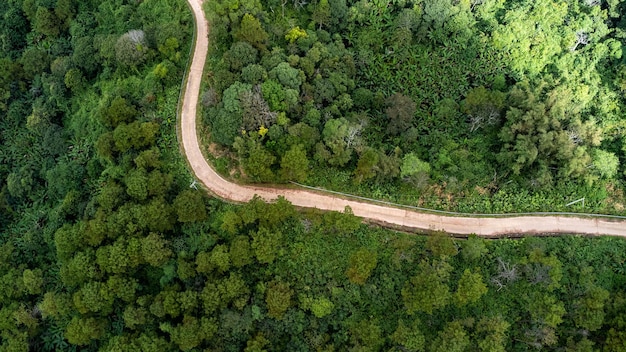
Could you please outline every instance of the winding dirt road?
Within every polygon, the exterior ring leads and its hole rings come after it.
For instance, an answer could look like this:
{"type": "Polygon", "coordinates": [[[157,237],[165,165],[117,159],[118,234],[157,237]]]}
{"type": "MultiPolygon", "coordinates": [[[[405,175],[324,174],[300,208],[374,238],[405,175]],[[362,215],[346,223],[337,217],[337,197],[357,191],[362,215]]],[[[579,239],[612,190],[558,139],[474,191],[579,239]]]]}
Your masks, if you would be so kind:
{"type": "Polygon", "coordinates": [[[199,98],[200,86],[208,48],[208,25],[201,5],[204,0],[187,0],[193,10],[197,29],[195,47],[184,93],[180,121],[180,135],[183,151],[194,174],[201,183],[216,196],[228,201],[247,202],[256,194],[267,200],[272,200],[282,195],[295,206],[325,210],[343,211],[346,206],[350,206],[354,214],[368,221],[392,227],[398,227],[409,230],[443,230],[449,233],[464,235],[473,233],[483,236],[495,236],[529,234],[578,234],[626,236],[626,220],[556,216],[522,216],[503,218],[481,218],[445,216],[421,213],[415,211],[343,199],[334,196],[324,195],[304,190],[290,190],[245,186],[238,185],[227,181],[217,174],[204,157],[201,151],[197,134],[196,107],[199,98]]]}

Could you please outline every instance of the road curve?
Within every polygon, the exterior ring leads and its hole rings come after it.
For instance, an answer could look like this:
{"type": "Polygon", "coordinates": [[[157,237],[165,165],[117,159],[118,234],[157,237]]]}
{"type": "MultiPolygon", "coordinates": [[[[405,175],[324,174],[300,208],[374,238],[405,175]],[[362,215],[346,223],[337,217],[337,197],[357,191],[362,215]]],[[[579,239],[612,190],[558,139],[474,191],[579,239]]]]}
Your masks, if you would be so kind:
{"type": "Polygon", "coordinates": [[[576,234],[626,236],[626,221],[613,219],[555,216],[523,216],[503,218],[488,218],[456,217],[427,214],[405,209],[372,204],[325,195],[304,190],[290,190],[238,185],[225,180],[210,166],[202,154],[197,133],[196,108],[198,101],[202,76],[208,49],[208,25],[202,7],[203,0],[187,0],[192,9],[196,24],[195,48],[183,96],[179,125],[179,136],[183,151],[193,172],[198,180],[217,197],[234,202],[247,202],[256,194],[266,200],[272,200],[282,195],[295,206],[325,210],[343,211],[348,205],[354,214],[369,221],[392,227],[402,228],[408,230],[440,230],[459,235],[474,234],[487,237],[494,236],[530,234],[576,234]]]}

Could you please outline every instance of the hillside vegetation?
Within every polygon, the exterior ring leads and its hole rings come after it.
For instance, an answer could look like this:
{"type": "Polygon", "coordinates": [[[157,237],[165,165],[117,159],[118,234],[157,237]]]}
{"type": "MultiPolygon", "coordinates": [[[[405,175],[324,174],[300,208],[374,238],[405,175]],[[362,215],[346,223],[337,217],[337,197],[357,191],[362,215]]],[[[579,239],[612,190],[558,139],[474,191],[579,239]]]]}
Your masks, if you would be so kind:
{"type": "MultiPolygon", "coordinates": [[[[178,149],[175,130],[176,108],[193,27],[190,13],[183,0],[0,0],[0,337],[0,351],[151,351],[480,351],[624,351],[626,347],[626,242],[616,238],[563,237],[489,241],[473,237],[459,241],[439,232],[424,238],[364,225],[347,208],[344,213],[298,212],[284,199],[268,204],[257,198],[244,205],[225,204],[189,186],[192,181],[178,149]]],[[[232,143],[253,156],[269,155],[270,131],[280,127],[286,139],[325,133],[308,124],[294,124],[295,115],[280,106],[291,106],[288,89],[297,91],[291,64],[280,62],[267,74],[276,80],[265,80],[263,63],[243,71],[260,72],[262,80],[227,84],[226,93],[204,96],[204,103],[218,110],[229,95],[234,103],[219,114],[230,116],[239,109],[250,109],[241,99],[251,95],[253,104],[270,104],[263,95],[269,89],[276,97],[266,115],[283,121],[232,134],[232,143]]],[[[208,2],[227,12],[238,35],[263,34],[255,20],[261,18],[260,3],[208,2]],[[238,23],[252,22],[250,31],[241,31],[238,23]]],[[[416,152],[404,156],[414,167],[401,177],[419,185],[426,170],[434,181],[435,165],[416,152]]],[[[308,160],[317,142],[287,149],[285,165],[308,160]]],[[[258,174],[292,178],[308,168],[295,165],[258,174]]],[[[334,118],[329,128],[351,135],[356,120],[334,118]]],[[[346,159],[331,141],[318,147],[337,162],[346,159]]],[[[336,23],[322,12],[309,35],[336,23]]],[[[225,41],[230,39],[227,23],[215,22],[213,34],[225,41]]],[[[285,1],[285,16],[308,11],[285,1]]],[[[351,63],[345,54],[323,64],[340,66],[351,63]]],[[[263,40],[235,49],[262,52],[263,40]]],[[[346,50],[342,40],[326,38],[324,48],[334,42],[338,53],[346,50]]],[[[282,7],[267,4],[267,13],[282,15],[282,7]]],[[[336,172],[345,176],[356,153],[336,172]]],[[[303,32],[294,31],[294,45],[298,45],[303,32]]],[[[321,108],[318,127],[329,116],[321,108]]],[[[489,87],[477,94],[498,95],[489,87]]],[[[329,106],[340,101],[328,92],[329,106]]],[[[405,95],[393,98],[412,106],[405,95]]],[[[349,86],[349,80],[340,75],[335,78],[349,86]]],[[[531,88],[519,84],[519,95],[531,88]]],[[[375,126],[370,122],[362,126],[364,131],[375,126]]],[[[361,179],[364,186],[376,177],[361,179]]]]}
{"type": "Polygon", "coordinates": [[[501,0],[287,1],[207,1],[212,29],[213,58],[208,87],[204,94],[205,120],[211,140],[226,147],[233,152],[216,163],[224,172],[242,167],[237,176],[248,182],[281,182],[292,181],[406,203],[467,212],[556,211],[560,210],[622,213],[624,204],[624,91],[626,87],[626,62],[622,51],[626,36],[625,3],[618,1],[569,0],[509,1],[501,0]],[[586,196],[585,209],[563,205],[586,196]]]}

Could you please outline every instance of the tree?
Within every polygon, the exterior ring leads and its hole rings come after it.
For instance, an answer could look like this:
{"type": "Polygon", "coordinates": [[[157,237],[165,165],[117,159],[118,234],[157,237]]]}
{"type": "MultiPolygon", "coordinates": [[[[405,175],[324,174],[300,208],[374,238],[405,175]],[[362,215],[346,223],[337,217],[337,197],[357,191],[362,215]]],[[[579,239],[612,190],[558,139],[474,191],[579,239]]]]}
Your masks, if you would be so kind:
{"type": "Polygon", "coordinates": [[[446,233],[441,231],[436,231],[428,237],[426,244],[426,249],[430,251],[434,256],[444,258],[450,257],[456,255],[458,251],[456,244],[452,237],[446,233]]]}
{"type": "Polygon", "coordinates": [[[404,351],[417,352],[424,351],[425,343],[425,339],[423,334],[420,330],[420,321],[416,319],[407,326],[402,319],[398,321],[398,325],[395,331],[391,336],[391,340],[396,344],[399,345],[399,349],[404,351]]]}
{"type": "Polygon", "coordinates": [[[113,133],[113,139],[116,149],[120,152],[124,153],[133,148],[142,148],[153,144],[160,126],[153,122],[145,122],[141,123],[136,121],[129,124],[122,123],[116,127],[113,133]]]}
{"type": "Polygon", "coordinates": [[[125,308],[123,315],[124,322],[125,326],[133,330],[137,330],[148,321],[148,315],[149,313],[147,309],[143,307],[139,307],[132,305],[130,305],[125,308]]]}
{"type": "Polygon", "coordinates": [[[43,297],[43,300],[38,305],[38,306],[42,313],[43,317],[62,318],[67,316],[71,313],[72,307],[72,303],[71,296],[66,293],[46,292],[43,297]]]}
{"type": "Polygon", "coordinates": [[[275,67],[269,71],[269,77],[277,81],[285,87],[299,92],[301,83],[302,83],[300,72],[298,69],[292,67],[286,62],[281,62],[275,67]]]}
{"type": "Polygon", "coordinates": [[[153,198],[146,204],[141,205],[134,208],[133,215],[135,219],[135,223],[142,229],[146,229],[153,232],[159,232],[161,233],[172,230],[176,222],[176,216],[172,208],[165,199],[163,196],[153,198]]]}
{"type": "Polygon", "coordinates": [[[536,292],[532,292],[527,299],[528,303],[528,309],[534,321],[538,323],[538,325],[554,329],[563,321],[563,317],[566,312],[563,303],[553,296],[548,294],[536,292]]]}
{"type": "Polygon", "coordinates": [[[83,318],[74,316],[67,326],[64,335],[71,344],[82,346],[88,345],[92,340],[101,338],[105,334],[106,328],[106,323],[103,321],[93,317],[83,318]]]}
{"type": "Polygon", "coordinates": [[[415,103],[411,98],[400,93],[395,93],[386,100],[387,108],[385,112],[389,120],[387,126],[387,133],[393,135],[399,135],[407,130],[413,124],[413,120],[417,107],[415,103]]]}
{"type": "Polygon", "coordinates": [[[470,340],[468,334],[459,320],[446,324],[443,330],[439,332],[437,337],[433,343],[433,347],[430,351],[437,352],[463,352],[467,350],[470,344],[470,340]]]}
{"type": "Polygon", "coordinates": [[[233,265],[237,268],[243,267],[252,263],[253,259],[249,241],[247,236],[242,235],[236,237],[231,241],[229,254],[233,265]]]}
{"type": "Polygon", "coordinates": [[[485,352],[506,352],[506,342],[509,340],[506,333],[510,326],[510,324],[500,316],[494,316],[492,317],[484,317],[477,323],[476,330],[477,334],[479,334],[478,345],[480,351],[485,352]]]}
{"type": "Polygon", "coordinates": [[[593,121],[582,122],[580,114],[581,106],[575,102],[571,90],[563,85],[549,89],[550,83],[543,81],[532,85],[527,81],[522,81],[515,86],[509,95],[511,106],[506,114],[506,122],[499,134],[503,147],[497,158],[504,165],[511,168],[514,174],[519,175],[523,172],[534,176],[536,185],[540,186],[550,181],[552,177],[552,169],[557,170],[557,175],[563,177],[583,177],[588,175],[588,166],[592,164],[589,147],[597,146],[602,140],[593,121]]]}
{"type": "Polygon", "coordinates": [[[266,293],[266,302],[268,309],[268,315],[273,318],[280,320],[282,319],[284,314],[291,305],[291,299],[293,292],[288,283],[283,282],[279,280],[275,280],[269,283],[266,293]]]}
{"type": "MultiPolygon", "coordinates": [[[[343,166],[350,161],[355,145],[359,143],[359,139],[358,137],[363,127],[363,125],[352,124],[344,118],[337,119],[331,119],[326,122],[322,134],[325,146],[329,148],[330,152],[328,156],[321,158],[327,161],[330,165],[337,166],[343,166]]],[[[321,152],[318,150],[316,157],[320,158],[321,152]]]]}
{"type": "Polygon", "coordinates": [[[174,199],[174,208],[175,208],[180,222],[189,222],[202,221],[207,218],[206,208],[201,192],[189,190],[184,190],[174,199]]]}
{"type": "Polygon", "coordinates": [[[283,180],[288,181],[303,182],[307,177],[307,172],[309,168],[309,162],[303,145],[299,144],[294,144],[283,156],[281,160],[281,166],[280,175],[283,180]]]}
{"type": "Polygon", "coordinates": [[[459,281],[457,290],[455,294],[455,301],[458,306],[462,306],[475,303],[488,291],[487,286],[483,282],[481,273],[473,272],[466,268],[459,281]]]}
{"type": "Polygon", "coordinates": [[[608,179],[612,179],[617,173],[619,165],[619,158],[613,153],[609,152],[599,149],[595,149],[593,153],[592,152],[593,165],[598,174],[603,178],[608,179]]]}
{"type": "Polygon", "coordinates": [[[23,279],[24,285],[26,289],[29,294],[38,294],[42,292],[43,285],[44,283],[42,271],[39,269],[31,270],[26,268],[23,273],[23,279]]]}
{"type": "Polygon", "coordinates": [[[475,235],[470,235],[466,241],[461,242],[461,255],[464,260],[472,262],[480,259],[484,255],[488,253],[488,249],[486,248],[485,241],[481,238],[475,235]]]}
{"type": "MultiPolygon", "coordinates": [[[[271,168],[277,158],[260,143],[254,140],[248,139],[247,147],[248,146],[247,156],[243,161],[244,170],[249,178],[256,182],[272,182],[275,178],[274,173],[271,168]]],[[[240,151],[245,151],[240,147],[236,147],[240,151]]]]}
{"type": "MultiPolygon", "coordinates": [[[[210,254],[209,261],[213,267],[217,269],[220,273],[224,273],[228,271],[231,265],[231,261],[227,245],[216,245],[212,250],[210,254]]],[[[199,267],[198,269],[199,273],[201,271],[199,267]]]]}
{"type": "Polygon", "coordinates": [[[587,290],[583,296],[574,301],[574,305],[576,308],[574,314],[574,320],[577,327],[585,329],[589,331],[595,331],[601,328],[604,322],[605,313],[604,312],[604,306],[610,295],[608,291],[600,287],[594,285],[587,290]]]}
{"type": "Polygon", "coordinates": [[[146,60],[147,56],[146,56],[148,49],[145,33],[141,30],[132,30],[119,37],[115,45],[115,56],[118,62],[123,66],[132,67],[136,67],[142,64],[146,60]]]}
{"type": "Polygon", "coordinates": [[[567,17],[568,7],[566,2],[550,0],[542,0],[537,2],[532,6],[521,6],[514,9],[507,10],[503,20],[492,33],[492,38],[494,47],[506,53],[512,68],[518,78],[525,74],[531,77],[536,76],[553,60],[554,56],[560,54],[563,50],[563,39],[559,29],[563,27],[563,22],[567,17]]]}
{"type": "Polygon", "coordinates": [[[126,123],[133,120],[138,114],[138,112],[132,104],[128,102],[125,98],[118,96],[113,99],[108,107],[102,113],[102,119],[108,126],[115,127],[122,123],[126,123]]]}
{"type": "Polygon", "coordinates": [[[364,285],[366,281],[369,277],[372,271],[376,266],[377,262],[376,253],[368,250],[367,248],[362,247],[358,250],[351,254],[348,267],[346,274],[350,282],[360,285],[364,285]]]}
{"type": "Polygon", "coordinates": [[[172,254],[172,251],[168,247],[168,242],[160,235],[152,233],[147,236],[141,239],[141,247],[143,259],[146,263],[156,267],[162,267],[172,254]]]}
{"type": "Polygon", "coordinates": [[[54,12],[45,7],[39,6],[36,11],[34,24],[33,26],[35,31],[47,36],[52,37],[56,37],[60,34],[59,21],[54,12]]]}
{"type": "Polygon", "coordinates": [[[243,130],[248,132],[257,131],[261,128],[267,128],[273,125],[277,119],[278,113],[270,110],[268,103],[264,99],[262,95],[262,89],[260,85],[255,85],[251,91],[245,91],[240,94],[239,98],[241,106],[243,110],[242,124],[243,130]]]}
{"type": "Polygon", "coordinates": [[[240,23],[239,29],[234,32],[235,39],[245,41],[251,44],[260,50],[265,51],[267,43],[268,38],[268,34],[263,28],[259,20],[252,15],[248,13],[243,16],[243,17],[240,23]]]}
{"type": "Polygon", "coordinates": [[[451,295],[447,284],[452,267],[444,261],[436,261],[429,263],[428,261],[422,260],[418,266],[418,272],[404,286],[401,293],[409,316],[417,312],[424,312],[430,314],[435,310],[442,308],[447,305],[451,295]]]}
{"type": "Polygon", "coordinates": [[[258,50],[251,45],[247,42],[243,41],[240,41],[233,43],[229,50],[223,54],[223,61],[227,64],[231,71],[236,72],[240,71],[244,68],[257,63],[258,61],[258,50]]]}
{"type": "Polygon", "coordinates": [[[246,349],[245,347],[244,352],[266,352],[268,351],[264,348],[271,343],[270,342],[270,341],[265,338],[262,333],[258,333],[253,339],[248,340],[246,344],[246,349]]]}
{"type": "Polygon", "coordinates": [[[148,187],[147,189],[148,180],[146,171],[143,169],[135,169],[130,171],[128,175],[125,180],[126,187],[126,191],[128,195],[136,199],[141,201],[146,199],[148,195],[148,187]]]}
{"type": "Polygon", "coordinates": [[[171,174],[162,173],[161,171],[157,170],[153,170],[148,174],[147,187],[148,191],[148,195],[152,197],[163,197],[167,195],[168,190],[169,190],[173,180],[173,178],[171,174]]]}
{"type": "Polygon", "coordinates": [[[462,103],[462,110],[469,118],[470,132],[473,132],[485,126],[489,126],[494,125],[500,122],[501,115],[503,107],[504,107],[505,93],[487,90],[484,86],[480,86],[469,91],[462,103]]]}
{"type": "Polygon", "coordinates": [[[364,151],[362,152],[358,161],[357,166],[354,172],[355,176],[355,182],[360,183],[364,181],[372,178],[376,176],[378,167],[379,160],[380,160],[378,151],[373,148],[366,147],[364,151]]]}
{"type": "Polygon", "coordinates": [[[407,154],[403,157],[402,162],[400,169],[400,177],[404,180],[411,183],[420,188],[425,187],[428,181],[431,168],[427,162],[421,160],[416,154],[411,152],[407,154]]]}
{"type": "Polygon", "coordinates": [[[318,318],[322,318],[331,314],[334,310],[335,306],[332,301],[325,297],[318,297],[320,298],[311,299],[310,304],[310,309],[314,316],[318,318]]]}
{"type": "Polygon", "coordinates": [[[268,77],[268,74],[264,67],[258,64],[249,64],[242,69],[241,76],[242,82],[255,85],[260,84],[266,81],[268,77]]]}
{"type": "Polygon", "coordinates": [[[282,242],[282,233],[278,231],[271,231],[264,227],[260,227],[257,231],[252,233],[252,248],[259,263],[267,264],[271,264],[279,254],[282,242]]]}
{"type": "Polygon", "coordinates": [[[22,65],[25,74],[27,79],[32,79],[36,76],[44,72],[49,65],[49,57],[47,53],[42,49],[38,47],[29,47],[23,51],[22,55],[19,61],[22,65]]]}
{"type": "Polygon", "coordinates": [[[319,25],[319,29],[321,29],[329,24],[331,17],[331,9],[328,0],[320,0],[315,7],[313,13],[312,18],[315,23],[319,25]]]}
{"type": "Polygon", "coordinates": [[[355,350],[374,351],[379,350],[384,341],[378,321],[374,319],[364,319],[355,323],[349,324],[349,330],[351,343],[355,348],[355,350]]]}
{"type": "Polygon", "coordinates": [[[242,119],[243,109],[240,102],[240,93],[253,89],[251,85],[239,82],[235,82],[223,92],[223,109],[218,109],[217,114],[212,122],[212,138],[219,143],[226,145],[232,145],[242,126],[242,119]]]}
{"type": "Polygon", "coordinates": [[[188,351],[200,345],[204,340],[211,339],[216,332],[218,327],[215,319],[212,319],[205,317],[198,319],[189,315],[185,315],[181,324],[173,326],[169,323],[161,324],[161,330],[162,330],[170,334],[171,340],[183,351],[188,351]]]}

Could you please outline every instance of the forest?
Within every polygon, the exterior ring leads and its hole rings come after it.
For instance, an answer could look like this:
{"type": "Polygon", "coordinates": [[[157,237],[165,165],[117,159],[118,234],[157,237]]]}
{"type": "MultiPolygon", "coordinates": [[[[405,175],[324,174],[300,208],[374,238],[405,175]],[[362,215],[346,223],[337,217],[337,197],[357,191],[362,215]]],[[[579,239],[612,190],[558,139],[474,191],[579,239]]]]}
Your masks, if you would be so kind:
{"type": "MultiPolygon", "coordinates": [[[[283,198],[268,204],[258,197],[244,205],[227,204],[190,185],[194,181],[179,150],[176,134],[177,105],[195,26],[184,0],[0,0],[0,351],[247,351],[412,351],[445,352],[553,351],[582,352],[626,350],[626,242],[619,238],[571,236],[489,240],[476,237],[454,238],[438,231],[420,237],[365,224],[347,208],[342,213],[297,210],[283,198]]],[[[559,13],[542,1],[532,4],[432,2],[438,6],[412,1],[311,1],[212,0],[205,3],[211,20],[213,46],[202,101],[209,142],[222,144],[223,156],[212,161],[224,172],[237,168],[239,180],[261,182],[311,181],[363,190],[379,183],[382,192],[415,189],[419,192],[440,192],[442,206],[457,206],[452,201],[507,164],[512,183],[501,191],[532,186],[533,180],[555,192],[519,194],[540,204],[578,186],[618,197],[623,171],[620,132],[619,59],[622,3],[564,3],[559,13]],[[521,42],[510,37],[532,23],[519,19],[533,12],[542,30],[563,31],[562,25],[589,27],[586,40],[560,38],[573,54],[551,55],[542,38],[529,38],[525,45],[536,50],[532,68],[521,42]],[[544,159],[547,148],[526,161],[518,144],[563,138],[559,125],[582,134],[570,151],[596,160],[588,173],[579,174],[565,150],[551,150],[562,159],[544,159]],[[479,29],[507,44],[501,47],[468,33],[479,29]],[[478,153],[494,147],[507,132],[511,139],[489,157],[478,153]],[[454,54],[477,66],[469,71],[445,56],[454,54]],[[592,65],[565,72],[570,63],[592,65]],[[412,77],[397,68],[411,67],[412,77]],[[548,19],[569,12],[580,15],[548,19]]],[[[494,201],[497,191],[476,205],[478,210],[516,205],[511,200],[494,201]]],[[[618,208],[618,198],[612,204],[600,198],[589,206],[618,208]]]]}
{"type": "Polygon", "coordinates": [[[211,43],[213,52],[203,99],[206,147],[222,146],[214,161],[221,173],[241,182],[283,183],[294,182],[411,205],[471,213],[503,213],[533,211],[563,211],[623,214],[626,147],[624,132],[624,93],[626,89],[626,56],[622,54],[626,33],[626,5],[620,0],[548,0],[528,1],[494,0],[337,0],[287,1],[222,0],[205,2],[212,28],[211,43]],[[565,206],[568,202],[585,197],[585,206],[565,206]]]}

